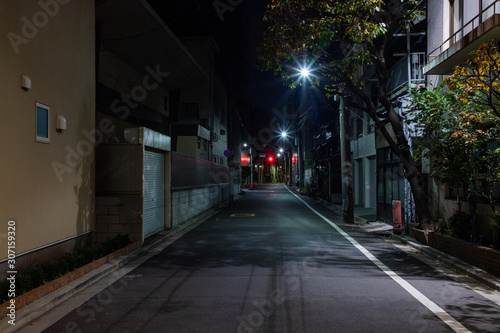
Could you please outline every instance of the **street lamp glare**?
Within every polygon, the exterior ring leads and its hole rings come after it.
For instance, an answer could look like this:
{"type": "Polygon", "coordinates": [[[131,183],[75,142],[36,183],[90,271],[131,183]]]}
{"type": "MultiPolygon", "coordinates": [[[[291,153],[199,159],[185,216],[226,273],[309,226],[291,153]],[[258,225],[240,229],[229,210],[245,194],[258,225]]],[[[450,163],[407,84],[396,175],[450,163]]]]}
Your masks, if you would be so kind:
{"type": "Polygon", "coordinates": [[[305,68],[302,68],[300,72],[301,72],[301,76],[306,77],[308,77],[310,75],[310,71],[309,69],[304,67],[305,68]]]}
{"type": "Polygon", "coordinates": [[[281,134],[281,136],[282,138],[286,138],[287,137],[287,133],[283,131],[281,134]]]}

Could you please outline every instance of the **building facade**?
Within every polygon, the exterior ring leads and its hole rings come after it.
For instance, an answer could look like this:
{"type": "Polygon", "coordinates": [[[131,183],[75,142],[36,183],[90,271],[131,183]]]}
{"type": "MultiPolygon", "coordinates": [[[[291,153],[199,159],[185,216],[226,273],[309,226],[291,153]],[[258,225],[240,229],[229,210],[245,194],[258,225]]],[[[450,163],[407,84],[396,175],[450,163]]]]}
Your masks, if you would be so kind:
{"type": "Polygon", "coordinates": [[[0,95],[3,102],[1,109],[0,135],[3,139],[0,148],[1,155],[0,170],[2,189],[0,196],[0,217],[5,227],[0,233],[0,275],[6,272],[7,240],[7,220],[15,224],[15,248],[17,269],[21,270],[36,263],[54,258],[89,242],[94,228],[94,155],[93,136],[95,120],[95,35],[94,4],[93,0],[42,2],[25,0],[1,2],[2,12],[0,52],[0,95]]]}
{"type": "MultiPolygon", "coordinates": [[[[228,148],[227,91],[216,75],[214,63],[218,48],[212,38],[181,38],[172,31],[161,15],[145,0],[102,0],[96,6],[98,64],[96,128],[103,133],[96,149],[97,217],[95,240],[101,241],[119,234],[128,234],[132,241],[143,241],[165,229],[175,228],[223,201],[229,200],[232,187],[227,157],[223,154],[228,148]]],[[[167,10],[167,3],[161,10],[167,10]]]]}

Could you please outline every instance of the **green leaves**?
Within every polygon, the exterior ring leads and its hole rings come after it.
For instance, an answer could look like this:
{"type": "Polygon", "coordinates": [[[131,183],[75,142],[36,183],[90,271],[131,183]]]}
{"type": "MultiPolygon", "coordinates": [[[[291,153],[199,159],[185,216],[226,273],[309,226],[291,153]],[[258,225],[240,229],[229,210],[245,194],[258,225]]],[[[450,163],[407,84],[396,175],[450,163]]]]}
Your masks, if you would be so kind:
{"type": "MultiPolygon", "coordinates": [[[[259,67],[263,70],[272,70],[277,75],[281,75],[286,78],[291,78],[294,60],[306,58],[313,59],[324,66],[326,76],[335,71],[338,75],[329,78],[336,80],[340,77],[344,79],[354,78],[357,68],[371,63],[374,58],[374,54],[369,54],[373,42],[386,35],[390,26],[396,27],[401,25],[410,24],[412,19],[417,15],[422,12],[423,6],[421,1],[403,0],[399,6],[387,5],[383,0],[325,0],[321,1],[307,0],[273,0],[269,4],[263,20],[269,25],[264,34],[264,39],[259,52],[259,67]],[[334,59],[342,59],[347,55],[348,63],[344,64],[334,59]]],[[[353,79],[353,83],[359,84],[353,79]]]]}
{"type": "Polygon", "coordinates": [[[496,148],[500,139],[500,119],[492,110],[485,108],[480,92],[476,93],[467,93],[468,88],[455,81],[450,80],[446,82],[454,85],[449,91],[445,86],[423,90],[417,89],[412,91],[412,97],[411,108],[416,112],[408,121],[417,123],[423,126],[423,133],[418,150],[421,152],[425,151],[434,158],[431,168],[433,178],[447,184],[453,188],[473,189],[489,199],[493,185],[500,181],[500,149],[496,148]],[[466,92],[468,98],[462,98],[466,92]]]}
{"type": "Polygon", "coordinates": [[[467,103],[472,98],[478,98],[479,103],[484,107],[491,110],[498,117],[500,117],[499,105],[500,95],[500,43],[496,41],[484,43],[477,49],[471,52],[467,61],[462,65],[456,67],[452,75],[444,80],[450,89],[459,91],[458,97],[462,103],[467,103]]]}

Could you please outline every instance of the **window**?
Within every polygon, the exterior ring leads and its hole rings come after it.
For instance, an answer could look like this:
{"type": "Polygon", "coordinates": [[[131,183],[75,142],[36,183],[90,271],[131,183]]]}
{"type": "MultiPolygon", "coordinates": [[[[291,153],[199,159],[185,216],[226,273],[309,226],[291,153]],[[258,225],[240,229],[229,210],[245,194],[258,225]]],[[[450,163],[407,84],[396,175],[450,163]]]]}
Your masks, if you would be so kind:
{"type": "Polygon", "coordinates": [[[49,117],[50,107],[43,104],[37,102],[36,105],[36,141],[43,143],[50,143],[49,133],[50,129],[49,122],[49,117]]]}

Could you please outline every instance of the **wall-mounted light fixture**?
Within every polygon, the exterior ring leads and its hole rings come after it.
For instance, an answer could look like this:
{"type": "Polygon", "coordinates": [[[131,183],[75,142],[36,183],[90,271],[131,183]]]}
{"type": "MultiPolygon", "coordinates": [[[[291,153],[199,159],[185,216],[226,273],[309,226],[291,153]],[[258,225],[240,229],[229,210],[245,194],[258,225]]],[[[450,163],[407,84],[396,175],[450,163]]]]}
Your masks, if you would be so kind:
{"type": "Polygon", "coordinates": [[[60,133],[67,129],[67,122],[65,117],[61,115],[57,115],[56,124],[56,131],[60,133]]]}
{"type": "Polygon", "coordinates": [[[21,80],[21,88],[26,91],[30,90],[31,88],[31,79],[26,75],[22,75],[21,80]]]}

